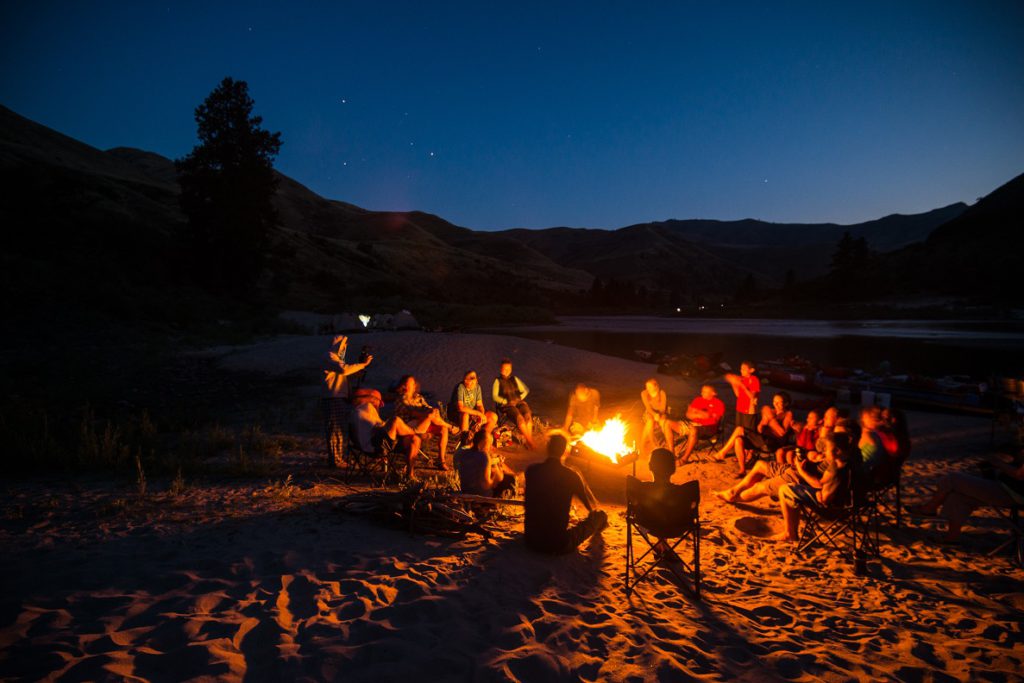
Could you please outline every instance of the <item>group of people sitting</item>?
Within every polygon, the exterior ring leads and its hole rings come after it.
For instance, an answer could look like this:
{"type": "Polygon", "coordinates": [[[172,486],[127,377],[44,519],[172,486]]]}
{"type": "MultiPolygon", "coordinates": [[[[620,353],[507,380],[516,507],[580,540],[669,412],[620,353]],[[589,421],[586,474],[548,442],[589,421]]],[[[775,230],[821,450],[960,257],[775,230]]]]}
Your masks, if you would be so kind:
{"type": "MultiPolygon", "coordinates": [[[[727,503],[748,503],[766,497],[778,500],[785,526],[777,538],[797,541],[802,508],[826,509],[847,499],[854,473],[870,485],[891,480],[909,451],[910,442],[903,413],[873,406],[862,409],[858,420],[843,418],[835,407],[809,411],[802,422],[795,418],[788,393],[775,392],[769,405],[758,406],[761,390],[754,363],[745,360],[737,373],[723,377],[735,395],[735,426],[715,453],[717,461],[735,453],[738,482],[713,494],[727,503]]],[[[447,450],[453,436],[462,444],[455,461],[463,492],[486,496],[505,496],[516,493],[517,477],[496,452],[493,436],[501,416],[518,431],[525,446],[534,450],[533,414],[526,400],[530,388],[514,374],[511,360],[503,359],[490,391],[495,410],[487,410],[477,371],[467,371],[453,390],[446,414],[426,401],[414,376],[406,375],[396,385],[394,412],[386,421],[379,413],[384,403],[378,391],[364,391],[355,398],[353,436],[359,449],[376,453],[386,441],[405,456],[407,476],[412,477],[424,436],[438,436],[439,468],[448,469],[447,450]]],[[[600,426],[601,394],[596,388],[580,382],[570,395],[562,429],[548,434],[548,459],[526,470],[526,542],[539,550],[558,552],[573,548],[608,524],[580,473],[562,463],[571,439],[600,426]],[[567,525],[572,497],[579,498],[590,515],[574,528],[567,525]]],[[[639,451],[650,456],[650,468],[657,482],[667,483],[678,464],[688,462],[697,442],[721,434],[725,405],[712,385],[705,383],[679,419],[672,417],[665,390],[651,377],[641,393],[643,424],[639,451]]],[[[987,504],[1008,505],[1024,503],[1024,450],[1015,459],[995,458],[988,476],[950,474],[943,478],[931,499],[908,509],[916,515],[935,515],[942,509],[949,522],[945,540],[955,542],[965,519],[974,508],[987,504]]],[[[364,371],[373,359],[366,353],[359,363],[344,364],[346,338],[337,337],[324,378],[331,392],[339,391],[346,376],[364,371]]]]}
{"type": "MultiPolygon", "coordinates": [[[[533,449],[533,416],[526,399],[530,388],[512,372],[512,361],[503,359],[493,382],[491,396],[496,410],[487,411],[477,371],[464,372],[462,381],[454,387],[446,411],[431,405],[421,392],[420,384],[413,375],[404,375],[393,389],[394,396],[392,413],[386,420],[381,414],[385,400],[378,390],[360,389],[348,392],[354,408],[351,417],[351,432],[356,446],[364,452],[377,453],[386,445],[401,452],[406,464],[406,476],[412,479],[425,436],[434,435],[438,437],[438,469],[451,470],[447,456],[450,440],[456,436],[463,445],[473,445],[471,450],[478,453],[488,449],[501,415],[517,429],[526,445],[533,449]]],[[[341,396],[346,388],[346,377],[364,372],[374,358],[369,354],[358,363],[345,363],[348,338],[341,334],[334,338],[323,377],[330,396],[341,396]]],[[[482,473],[490,474],[489,468],[476,468],[482,473]]]]}
{"type": "MultiPolygon", "coordinates": [[[[847,502],[853,475],[860,477],[865,486],[880,485],[889,481],[908,452],[910,445],[902,413],[872,406],[862,409],[859,421],[840,417],[837,409],[831,406],[820,417],[817,411],[810,411],[804,423],[793,423],[792,437],[773,444],[775,450],[761,451],[766,458],[755,458],[736,485],[713,493],[727,503],[749,503],[768,496],[778,499],[784,522],[784,531],[777,535],[779,539],[797,541],[801,507],[808,507],[820,511],[847,502]]],[[[782,423],[778,411],[773,407],[774,423],[782,423]]],[[[741,433],[737,442],[746,439],[741,433]]]]}

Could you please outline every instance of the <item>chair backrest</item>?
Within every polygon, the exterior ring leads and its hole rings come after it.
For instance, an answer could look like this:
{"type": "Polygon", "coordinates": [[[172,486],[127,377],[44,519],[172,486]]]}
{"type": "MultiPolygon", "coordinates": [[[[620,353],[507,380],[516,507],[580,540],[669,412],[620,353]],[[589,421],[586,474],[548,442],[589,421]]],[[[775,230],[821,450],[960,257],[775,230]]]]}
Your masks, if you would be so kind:
{"type": "Polygon", "coordinates": [[[699,516],[700,488],[697,480],[678,485],[658,486],[653,483],[641,482],[632,477],[627,477],[627,501],[628,513],[631,520],[644,527],[660,538],[676,538],[686,534],[696,526],[699,516]]]}

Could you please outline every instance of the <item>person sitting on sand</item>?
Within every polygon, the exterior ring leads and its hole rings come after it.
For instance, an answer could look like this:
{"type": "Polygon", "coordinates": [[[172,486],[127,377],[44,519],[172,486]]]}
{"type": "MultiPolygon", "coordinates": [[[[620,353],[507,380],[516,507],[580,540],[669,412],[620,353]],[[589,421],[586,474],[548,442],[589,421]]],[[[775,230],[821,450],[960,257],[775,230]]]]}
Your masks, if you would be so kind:
{"type": "Polygon", "coordinates": [[[940,514],[947,522],[946,532],[938,539],[941,543],[959,543],[963,525],[975,509],[986,506],[1004,508],[1024,505],[1024,447],[1014,459],[1002,454],[994,454],[982,465],[982,476],[958,472],[948,473],[939,480],[936,490],[926,502],[915,505],[907,505],[906,509],[911,515],[932,516],[940,514]]]}
{"type": "Polygon", "coordinates": [[[778,497],[782,485],[805,483],[815,489],[820,489],[824,456],[818,450],[812,449],[796,455],[792,464],[768,460],[757,460],[743,479],[728,489],[712,492],[716,496],[728,503],[742,502],[747,504],[765,496],[778,497]]]}
{"type": "Polygon", "coordinates": [[[337,397],[341,396],[346,384],[345,378],[366,369],[373,360],[373,356],[368,354],[362,362],[349,364],[345,362],[348,341],[348,337],[344,335],[338,335],[333,338],[331,348],[327,355],[327,362],[324,371],[324,379],[326,388],[330,396],[337,397]]]}
{"type": "Polygon", "coordinates": [[[527,385],[512,372],[512,361],[508,358],[501,360],[499,376],[494,380],[492,387],[492,398],[498,411],[514,422],[523,436],[527,446],[531,451],[534,447],[532,435],[533,427],[533,419],[531,410],[525,399],[529,392],[527,385]]]}
{"type": "Polygon", "coordinates": [[[465,373],[462,381],[454,388],[449,413],[457,419],[462,433],[467,435],[475,433],[482,426],[490,433],[497,424],[497,414],[485,409],[482,390],[479,383],[476,371],[470,370],[465,373]]]}
{"type": "Polygon", "coordinates": [[[848,493],[851,479],[851,467],[849,461],[852,442],[849,434],[844,432],[835,432],[824,440],[823,464],[825,470],[820,479],[820,487],[816,488],[809,483],[783,484],[779,490],[779,501],[784,521],[785,531],[775,536],[775,540],[798,542],[801,504],[812,509],[823,511],[843,501],[848,493]]]}
{"type": "MultiPolygon", "coordinates": [[[[627,492],[630,499],[638,502],[643,514],[644,525],[654,529],[663,528],[672,524],[675,512],[672,502],[679,500],[675,493],[679,486],[670,481],[676,470],[676,462],[673,452],[663,447],[652,450],[649,466],[654,479],[653,482],[643,482],[630,475],[626,477],[627,492]]],[[[659,538],[654,547],[654,552],[659,555],[670,550],[665,541],[659,538]]]]}
{"type": "Polygon", "coordinates": [[[761,410],[761,419],[754,430],[738,427],[722,449],[716,455],[716,460],[722,460],[731,445],[734,449],[739,467],[738,477],[746,475],[746,464],[750,456],[757,452],[766,453],[776,453],[787,443],[793,424],[793,416],[790,407],[791,401],[787,392],[778,392],[773,397],[771,406],[763,406],[761,410]]]}
{"type": "Polygon", "coordinates": [[[443,419],[438,409],[431,407],[427,401],[420,392],[420,386],[413,375],[406,375],[401,378],[397,387],[398,395],[395,405],[395,414],[419,434],[432,434],[439,435],[439,467],[443,470],[449,469],[446,461],[447,447],[450,434],[457,434],[460,430],[443,419]]]}
{"type": "Polygon", "coordinates": [[[387,441],[393,448],[402,448],[406,457],[406,476],[411,480],[414,476],[414,462],[420,451],[421,441],[420,434],[399,417],[395,415],[386,422],[378,415],[380,406],[372,399],[360,403],[352,413],[352,435],[356,446],[365,453],[379,453],[387,441]]]}
{"type": "Polygon", "coordinates": [[[506,491],[515,494],[516,482],[514,473],[497,457],[492,454],[493,439],[488,431],[481,429],[474,435],[473,448],[456,451],[456,464],[460,482],[460,490],[464,493],[501,498],[506,491]]]}
{"type": "Polygon", "coordinates": [[[599,428],[598,416],[601,398],[598,390],[580,382],[576,387],[569,399],[568,408],[563,426],[563,430],[574,436],[578,436],[589,430],[599,428]]]}
{"type": "Polygon", "coordinates": [[[724,415],[725,405],[717,396],[715,388],[708,383],[701,386],[701,393],[687,406],[686,419],[677,421],[667,420],[667,424],[672,435],[686,436],[686,443],[683,450],[678,459],[678,464],[687,462],[698,440],[711,438],[718,433],[720,423],[724,415]]]}
{"type": "Polygon", "coordinates": [[[607,514],[599,508],[596,499],[579,472],[564,465],[562,460],[568,449],[568,440],[564,434],[554,432],[549,439],[547,447],[547,458],[544,462],[531,465],[525,472],[525,506],[524,533],[526,545],[535,551],[552,554],[561,554],[573,552],[586,540],[600,533],[608,524],[607,514]],[[590,511],[587,518],[569,528],[570,507],[574,496],[590,511]]]}
{"type": "Polygon", "coordinates": [[[667,424],[668,408],[666,391],[662,390],[656,378],[649,378],[645,383],[645,387],[641,394],[641,400],[644,407],[643,420],[643,429],[640,441],[640,453],[646,452],[648,441],[652,450],[656,445],[654,431],[656,427],[662,434],[667,447],[671,450],[672,446],[672,433],[667,424]]]}

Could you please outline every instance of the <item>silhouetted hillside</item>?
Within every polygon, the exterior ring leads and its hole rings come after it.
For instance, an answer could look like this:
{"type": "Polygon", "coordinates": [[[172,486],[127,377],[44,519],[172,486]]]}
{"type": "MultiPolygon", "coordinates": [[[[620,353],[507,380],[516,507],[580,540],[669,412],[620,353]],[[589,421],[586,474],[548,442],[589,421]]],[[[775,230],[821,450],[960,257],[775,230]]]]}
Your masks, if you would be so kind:
{"type": "MultiPolygon", "coordinates": [[[[1007,225],[1020,215],[1020,177],[973,207],[956,204],[919,215],[894,215],[853,226],[778,224],[755,221],[672,220],[609,230],[562,228],[477,232],[422,212],[377,212],[322,197],[282,175],[275,203],[281,221],[274,233],[268,270],[252,299],[272,307],[339,310],[370,301],[393,307],[417,307],[431,302],[488,307],[499,304],[575,310],[592,306],[663,306],[670,300],[730,300],[746,280],[761,289],[779,288],[788,272],[804,282],[825,273],[842,232],[865,237],[876,252],[897,249],[887,270],[906,275],[898,286],[916,290],[991,294],[1002,276],[988,277],[988,263],[1007,269],[1020,239],[1007,225]],[[603,283],[604,298],[590,295],[596,277],[603,283]]],[[[2,263],[9,307],[99,308],[119,317],[171,319],[213,316],[219,294],[197,290],[186,275],[190,258],[180,237],[186,221],[177,204],[178,187],[173,162],[151,152],[121,147],[102,152],[0,107],[0,180],[5,188],[0,211],[8,235],[2,263]]],[[[885,275],[877,281],[894,287],[894,276],[885,275]]]]}
{"type": "Polygon", "coordinates": [[[888,256],[881,262],[896,289],[973,297],[977,302],[1017,305],[1024,303],[1024,289],[1021,285],[1021,261],[1024,248],[1024,175],[1020,175],[997,189],[933,232],[926,242],[913,245],[888,256]]]}

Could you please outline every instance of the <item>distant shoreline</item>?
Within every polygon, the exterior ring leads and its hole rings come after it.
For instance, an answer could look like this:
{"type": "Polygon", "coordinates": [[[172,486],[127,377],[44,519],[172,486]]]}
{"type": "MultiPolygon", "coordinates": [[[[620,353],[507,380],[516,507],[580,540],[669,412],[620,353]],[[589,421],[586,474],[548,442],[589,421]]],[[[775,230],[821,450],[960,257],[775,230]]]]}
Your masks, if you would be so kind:
{"type": "Polygon", "coordinates": [[[1024,374],[1024,321],[904,320],[841,320],[693,318],[642,316],[562,316],[555,325],[529,325],[482,328],[478,331],[537,339],[623,358],[634,358],[636,349],[691,356],[721,353],[725,362],[736,368],[742,359],[761,360],[799,355],[821,365],[873,368],[888,360],[894,372],[930,375],[969,375],[983,379],[994,375],[1017,376],[1024,374]]]}

